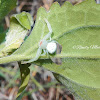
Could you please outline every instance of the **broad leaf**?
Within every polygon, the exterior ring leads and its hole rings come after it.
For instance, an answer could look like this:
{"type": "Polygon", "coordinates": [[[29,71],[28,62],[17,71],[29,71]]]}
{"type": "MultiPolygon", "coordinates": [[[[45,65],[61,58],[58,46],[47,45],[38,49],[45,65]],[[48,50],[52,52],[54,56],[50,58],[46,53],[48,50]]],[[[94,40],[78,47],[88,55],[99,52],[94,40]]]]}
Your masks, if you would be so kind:
{"type": "Polygon", "coordinates": [[[4,17],[5,16],[16,6],[17,0],[0,0],[0,22],[4,17]]]}
{"type": "Polygon", "coordinates": [[[37,63],[41,62],[40,63],[39,65],[41,65],[45,68],[55,73],[57,73],[56,78],[60,81],[67,86],[67,88],[71,90],[75,95],[77,99],[81,100],[82,99],[91,100],[91,99],[95,100],[99,100],[100,96],[100,54],[99,56],[100,48],[99,46],[100,42],[100,37],[99,35],[100,31],[100,27],[90,26],[92,27],[85,27],[77,29],[74,30],[70,32],[64,33],[64,35],[60,36],[58,39],[58,44],[59,42],[62,46],[63,47],[62,54],[57,57],[62,56],[62,65],[59,65],[59,66],[53,63],[52,61],[48,60],[39,60],[37,63]],[[95,37],[97,38],[94,38],[95,37]]]}
{"type": "MultiPolygon", "coordinates": [[[[55,55],[55,57],[61,57],[62,59],[62,65],[57,65],[52,62],[52,61],[44,59],[43,61],[38,60],[36,64],[41,65],[45,68],[53,72],[58,74],[56,77],[64,84],[69,88],[72,87],[73,92],[74,92],[80,96],[80,98],[88,100],[94,99],[92,100],[99,100],[100,96],[100,68],[100,35],[99,37],[100,31],[100,5],[96,4],[95,0],[86,0],[80,4],[74,6],[67,2],[61,7],[60,7],[58,3],[54,3],[51,7],[49,12],[46,12],[44,8],[40,8],[38,11],[36,23],[33,30],[32,30],[31,34],[19,49],[15,51],[12,55],[8,57],[4,57],[0,59],[0,63],[5,63],[13,61],[27,60],[35,57],[38,48],[38,44],[40,40],[41,39],[49,32],[46,24],[44,20],[45,17],[48,20],[51,25],[53,31],[52,38],[53,39],[55,39],[58,43],[62,45],[62,53],[59,55],[55,55]],[[71,86],[68,86],[70,82],[71,86]]],[[[46,56],[43,58],[47,58],[46,56]]]]}
{"type": "MultiPolygon", "coordinates": [[[[74,6],[70,3],[69,2],[65,2],[65,3],[61,8],[58,3],[54,3],[51,7],[50,11],[48,12],[46,12],[44,8],[41,7],[38,11],[36,23],[33,30],[32,30],[31,34],[19,49],[12,55],[8,57],[3,57],[5,58],[0,59],[0,63],[4,63],[14,61],[18,61],[28,59],[34,58],[36,55],[37,50],[38,48],[38,44],[40,40],[41,39],[49,32],[46,24],[44,20],[45,17],[49,22],[51,25],[53,31],[52,38],[52,39],[56,39],[62,35],[64,34],[62,33],[68,32],[77,28],[89,26],[94,26],[98,27],[100,24],[100,16],[99,18],[100,5],[96,4],[97,3],[93,0],[86,0],[80,4],[74,6]]],[[[72,56],[74,57],[74,56],[75,55],[73,55],[69,53],[70,51],[65,52],[72,56]]],[[[84,57],[90,56],[87,54],[88,55],[84,55],[84,57]]],[[[74,41],[74,37],[75,36],[71,37],[74,41]]],[[[76,53],[76,50],[72,49],[74,53],[74,50],[76,53]]],[[[75,57],[77,56],[78,57],[79,56],[77,52],[77,54],[75,57]]],[[[65,58],[65,53],[62,57],[64,56],[65,58]]],[[[87,37],[85,33],[84,36],[86,36],[87,37]]],[[[80,37],[82,37],[81,35],[80,37]]],[[[63,48],[65,48],[64,46],[63,48]]],[[[66,56],[68,56],[67,54],[66,56]]],[[[90,57],[92,57],[91,55],[90,57]]]]}
{"type": "Polygon", "coordinates": [[[67,88],[68,89],[72,92],[75,97],[75,100],[99,100],[100,98],[100,88],[96,88],[84,86],[75,82],[72,81],[72,80],[64,78],[64,77],[59,75],[55,75],[55,76],[61,83],[62,81],[62,85],[63,83],[67,88]]]}
{"type": "Polygon", "coordinates": [[[60,82],[63,82],[61,83],[67,86],[67,87],[71,92],[75,94],[75,96],[79,96],[84,99],[89,100],[93,99],[94,100],[99,100],[100,96],[100,60],[98,59],[88,59],[72,58],[63,58],[62,61],[62,65],[57,65],[52,62],[53,61],[47,60],[39,60],[40,64],[37,65],[41,65],[45,68],[57,74],[56,77],[60,82]]]}

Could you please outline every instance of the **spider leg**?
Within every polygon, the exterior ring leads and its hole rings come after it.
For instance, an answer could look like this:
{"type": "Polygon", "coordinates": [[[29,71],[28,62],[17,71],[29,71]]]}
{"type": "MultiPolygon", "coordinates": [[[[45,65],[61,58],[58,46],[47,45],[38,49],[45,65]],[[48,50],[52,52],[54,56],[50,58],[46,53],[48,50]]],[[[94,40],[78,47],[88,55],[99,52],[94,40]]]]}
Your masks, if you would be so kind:
{"type": "Polygon", "coordinates": [[[50,24],[46,18],[44,19],[47,24],[49,31],[52,32],[52,29],[50,24]]]}
{"type": "Polygon", "coordinates": [[[48,51],[46,50],[47,55],[49,55],[48,51]]]}
{"type": "Polygon", "coordinates": [[[35,57],[35,58],[32,59],[28,61],[22,61],[21,64],[24,64],[33,62],[37,60],[39,60],[37,59],[41,56],[42,50],[41,48],[38,48],[37,53],[35,57]]]}
{"type": "Polygon", "coordinates": [[[44,52],[45,53],[41,54],[41,56],[45,56],[47,53],[47,57],[49,54],[47,50],[43,50],[44,52]]]}
{"type": "Polygon", "coordinates": [[[47,19],[44,19],[47,24],[47,26],[49,30],[49,33],[42,39],[47,40],[49,37],[51,41],[51,39],[52,29],[50,24],[47,19]]]}
{"type": "Polygon", "coordinates": [[[42,50],[45,52],[42,54],[40,55],[42,56],[46,55],[46,50],[42,50]]]}

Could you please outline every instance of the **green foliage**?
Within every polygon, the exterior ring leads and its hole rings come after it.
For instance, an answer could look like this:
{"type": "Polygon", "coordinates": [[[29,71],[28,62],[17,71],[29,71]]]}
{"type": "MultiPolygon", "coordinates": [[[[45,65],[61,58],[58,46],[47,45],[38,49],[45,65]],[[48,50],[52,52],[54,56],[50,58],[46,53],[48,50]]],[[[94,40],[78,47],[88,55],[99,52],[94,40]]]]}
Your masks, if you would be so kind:
{"type": "Polygon", "coordinates": [[[25,64],[27,65],[23,65],[20,64],[19,68],[20,66],[21,79],[21,85],[18,92],[17,97],[21,94],[28,84],[28,83],[30,76],[30,72],[29,65],[25,64]]]}
{"type": "Polygon", "coordinates": [[[26,29],[29,29],[30,31],[32,24],[33,26],[33,20],[30,14],[25,12],[21,12],[23,13],[13,15],[12,17],[16,18],[19,23],[26,29]]]}
{"type": "Polygon", "coordinates": [[[6,35],[6,31],[5,33],[2,23],[0,26],[0,42],[1,44],[4,40],[6,35]]]}
{"type": "Polygon", "coordinates": [[[0,0],[0,22],[4,17],[5,16],[16,6],[17,0],[0,0]]]}
{"type": "MultiPolygon", "coordinates": [[[[100,18],[98,17],[99,15],[98,11],[99,13],[100,6],[96,4],[94,0],[87,0],[78,5],[72,6],[69,2],[65,2],[65,3],[61,8],[58,3],[54,3],[51,7],[50,11],[47,13],[43,7],[42,9],[42,7],[38,10],[36,23],[33,30],[32,30],[31,34],[28,38],[19,49],[14,52],[13,55],[9,56],[10,57],[5,57],[2,59],[1,59],[0,63],[5,63],[13,61],[18,61],[28,59],[34,58],[36,54],[38,46],[38,44],[41,38],[42,34],[45,34],[42,36],[44,36],[48,33],[48,29],[46,24],[44,20],[44,18],[48,19],[48,20],[50,23],[53,30],[53,35],[52,39],[56,39],[57,41],[58,37],[59,37],[63,35],[63,33],[71,31],[76,29],[79,28],[88,26],[88,27],[93,25],[99,27],[99,22],[100,18]],[[87,10],[86,8],[87,6],[87,10]]],[[[69,48],[68,45],[65,47],[62,48],[68,51],[67,52],[65,51],[67,53],[66,57],[79,57],[82,55],[78,55],[78,52],[77,54],[76,53],[77,50],[74,50],[72,47],[74,46],[74,44],[70,49],[72,48],[71,52],[70,50],[69,52],[68,49],[69,48]],[[72,50],[73,50],[73,54],[77,55],[75,55],[72,55],[72,50]]],[[[91,58],[93,56],[89,56],[90,52],[88,55],[84,53],[84,57],[87,56],[91,58]]],[[[88,35],[85,32],[83,40],[85,37],[88,38],[86,35],[88,35]]],[[[73,41],[74,35],[71,35],[71,37],[73,41]]],[[[80,50],[80,52],[83,52],[87,50],[85,50],[80,50]]],[[[81,34],[79,34],[79,37],[82,38],[81,34]]],[[[66,55],[64,54],[60,56],[62,57],[66,55]]],[[[80,41],[84,42],[85,40],[84,41],[80,40],[80,41]]],[[[58,42],[61,43],[62,41],[58,42]]],[[[70,44],[72,42],[71,40],[70,44]]],[[[91,51],[94,52],[94,50],[91,51]]],[[[90,46],[89,43],[88,45],[90,46]]],[[[81,56],[83,57],[83,55],[81,56]]],[[[63,51],[62,52],[63,54],[63,51]]]]}
{"type": "MultiPolygon", "coordinates": [[[[58,55],[53,56],[56,57],[62,58],[62,65],[57,65],[50,60],[51,55],[49,58],[47,56],[41,57],[37,62],[33,62],[36,64],[42,66],[47,69],[55,73],[55,77],[69,88],[73,92],[75,93],[76,97],[76,98],[81,99],[91,100],[91,99],[95,100],[99,100],[100,96],[100,67],[100,34],[100,12],[100,5],[96,4],[95,0],[85,0],[85,1],[79,4],[73,6],[73,5],[70,4],[72,3],[66,2],[61,8],[58,3],[54,3],[51,7],[49,12],[45,11],[45,9],[41,7],[38,11],[36,23],[30,35],[22,45],[20,48],[15,51],[12,55],[0,58],[0,63],[6,63],[14,61],[18,61],[31,59],[35,57],[37,52],[38,46],[39,41],[49,32],[46,24],[44,20],[45,17],[48,20],[51,25],[53,31],[52,38],[53,39],[55,39],[58,43],[62,45],[62,53],[58,55]]],[[[25,80],[24,82],[22,78],[22,84],[26,84],[24,86],[28,85],[28,80],[26,80],[28,74],[24,74],[24,78],[25,80]]],[[[27,26],[26,22],[23,21],[19,24],[23,24],[24,28],[31,29],[27,26]]],[[[21,19],[23,18],[19,17],[17,18],[21,19]]],[[[25,72],[23,71],[23,69],[21,73],[25,72]]],[[[28,68],[27,66],[27,70],[29,70],[28,68]]]]}
{"type": "Polygon", "coordinates": [[[91,99],[95,100],[99,100],[100,96],[100,79],[99,81],[100,75],[100,60],[98,59],[92,60],[94,59],[88,59],[82,58],[84,59],[80,58],[81,59],[77,58],[63,58],[62,61],[63,62],[61,66],[60,64],[59,66],[53,63],[49,60],[39,60],[40,64],[41,65],[45,68],[57,74],[55,77],[63,84],[67,86],[67,88],[73,92],[75,92],[75,95],[82,96],[80,97],[87,100],[91,100],[91,99]]]}
{"type": "Polygon", "coordinates": [[[3,46],[1,46],[0,54],[1,58],[3,56],[7,56],[10,51],[11,53],[13,49],[15,49],[19,48],[22,43],[23,42],[26,35],[29,29],[31,29],[31,27],[33,23],[32,18],[30,14],[25,12],[21,12],[23,13],[13,15],[10,20],[10,26],[9,30],[6,34],[6,39],[4,43],[3,42],[3,46]]]}

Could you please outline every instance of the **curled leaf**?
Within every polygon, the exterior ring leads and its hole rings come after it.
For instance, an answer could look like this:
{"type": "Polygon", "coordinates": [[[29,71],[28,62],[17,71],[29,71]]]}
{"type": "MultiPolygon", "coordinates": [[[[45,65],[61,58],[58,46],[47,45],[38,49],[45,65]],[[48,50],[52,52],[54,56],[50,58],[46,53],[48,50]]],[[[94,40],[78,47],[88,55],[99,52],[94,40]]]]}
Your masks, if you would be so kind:
{"type": "Polygon", "coordinates": [[[30,30],[33,23],[33,22],[32,18],[30,14],[25,12],[21,12],[23,13],[13,15],[10,20],[10,27],[7,33],[6,34],[6,39],[4,48],[0,51],[0,53],[1,55],[6,54],[6,56],[8,52],[10,52],[15,49],[19,48],[22,43],[24,40],[24,39],[28,32],[28,30],[30,30]]]}

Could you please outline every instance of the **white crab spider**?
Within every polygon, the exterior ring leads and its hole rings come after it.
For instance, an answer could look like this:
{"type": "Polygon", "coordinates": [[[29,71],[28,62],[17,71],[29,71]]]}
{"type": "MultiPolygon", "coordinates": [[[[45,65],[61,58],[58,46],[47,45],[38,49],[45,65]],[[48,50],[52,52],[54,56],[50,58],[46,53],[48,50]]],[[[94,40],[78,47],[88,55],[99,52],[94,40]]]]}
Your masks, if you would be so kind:
{"type": "Polygon", "coordinates": [[[48,55],[48,53],[52,54],[56,52],[57,46],[56,41],[52,41],[51,39],[52,29],[50,24],[47,19],[44,19],[47,24],[49,31],[49,33],[45,36],[44,37],[39,43],[39,47],[37,51],[37,53],[35,57],[36,58],[30,59],[32,60],[22,62],[23,64],[28,63],[34,62],[34,61],[38,60],[39,57],[46,54],[47,53],[48,55]],[[44,53],[42,54],[41,54],[43,49],[44,53]],[[47,39],[51,38],[50,39],[50,40],[47,39]]]}

